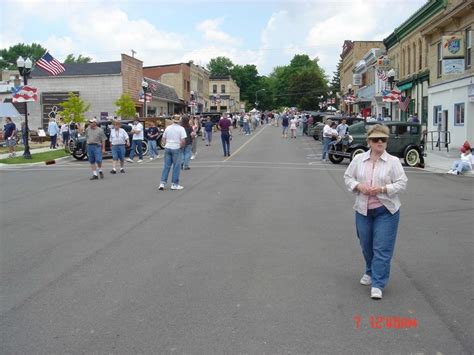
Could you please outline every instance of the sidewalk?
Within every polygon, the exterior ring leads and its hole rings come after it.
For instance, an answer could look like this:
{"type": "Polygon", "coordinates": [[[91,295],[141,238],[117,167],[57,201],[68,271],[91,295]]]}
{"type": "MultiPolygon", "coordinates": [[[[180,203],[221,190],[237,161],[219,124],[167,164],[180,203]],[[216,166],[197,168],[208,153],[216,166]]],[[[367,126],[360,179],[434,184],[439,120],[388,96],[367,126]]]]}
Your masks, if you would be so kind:
{"type": "MultiPolygon", "coordinates": [[[[44,148],[39,148],[31,149],[30,147],[30,152],[31,154],[35,154],[45,152],[51,151],[54,149],[50,149],[49,147],[42,147],[44,148]]],[[[5,154],[0,154],[0,159],[5,159],[9,157],[9,153],[3,153],[5,154]]],[[[22,151],[17,151],[15,152],[17,157],[23,155],[24,150],[20,150],[22,151]]],[[[61,147],[56,149],[55,150],[61,149],[64,149],[64,147],[61,147]]]]}
{"type": "MultiPolygon", "coordinates": [[[[429,149],[425,151],[427,155],[425,158],[425,169],[431,171],[439,173],[447,173],[451,168],[454,161],[460,159],[460,154],[459,149],[451,149],[448,153],[445,149],[440,151],[435,149],[433,150],[429,149]]],[[[474,177],[474,173],[472,169],[470,172],[464,173],[464,176],[474,177]]]]}

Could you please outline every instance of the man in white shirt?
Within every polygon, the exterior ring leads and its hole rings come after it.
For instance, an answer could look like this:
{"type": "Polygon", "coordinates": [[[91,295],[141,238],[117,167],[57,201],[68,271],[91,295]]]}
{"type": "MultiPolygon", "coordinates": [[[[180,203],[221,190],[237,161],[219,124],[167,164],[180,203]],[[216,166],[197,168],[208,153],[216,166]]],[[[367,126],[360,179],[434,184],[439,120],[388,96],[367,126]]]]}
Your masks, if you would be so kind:
{"type": "Polygon", "coordinates": [[[185,144],[185,139],[187,136],[185,129],[179,125],[181,118],[179,115],[173,115],[173,124],[167,127],[163,133],[162,142],[165,148],[164,163],[159,190],[164,190],[166,184],[168,180],[169,172],[173,166],[172,175],[172,179],[171,190],[182,190],[183,186],[179,185],[179,179],[181,167],[181,157],[182,153],[181,150],[185,144]]]}
{"type": "Polygon", "coordinates": [[[135,154],[135,150],[139,150],[138,151],[139,160],[136,162],[141,163],[143,160],[142,143],[144,136],[143,130],[143,126],[139,121],[136,117],[132,125],[132,129],[131,132],[133,133],[132,142],[129,158],[128,157],[127,161],[132,163],[135,161],[133,161],[135,154]]]}
{"type": "Polygon", "coordinates": [[[329,149],[329,145],[331,141],[334,134],[334,130],[335,129],[331,128],[333,121],[329,119],[327,119],[325,123],[325,125],[323,129],[323,146],[322,161],[326,162],[327,160],[327,154],[329,149]]]}

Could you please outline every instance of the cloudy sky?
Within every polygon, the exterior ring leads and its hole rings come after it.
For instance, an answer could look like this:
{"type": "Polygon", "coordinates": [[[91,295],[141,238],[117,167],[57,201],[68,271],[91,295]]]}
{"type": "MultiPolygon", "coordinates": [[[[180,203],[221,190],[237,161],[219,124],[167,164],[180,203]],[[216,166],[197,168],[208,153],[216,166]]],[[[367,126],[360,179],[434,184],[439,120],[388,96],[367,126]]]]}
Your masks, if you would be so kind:
{"type": "Polygon", "coordinates": [[[2,0],[0,15],[0,49],[20,42],[27,43],[37,42],[49,49],[52,55],[62,61],[69,53],[88,55],[95,61],[112,61],[120,59],[120,53],[131,54],[132,49],[136,51],[136,57],[144,61],[145,65],[163,64],[193,60],[203,65],[215,56],[227,56],[236,64],[255,64],[262,75],[268,75],[275,66],[288,64],[294,54],[308,54],[311,58],[318,57],[327,74],[331,76],[336,67],[344,40],[382,40],[428,0],[294,0],[278,1],[222,0],[218,1],[184,0],[165,1],[154,0],[2,0]]]}

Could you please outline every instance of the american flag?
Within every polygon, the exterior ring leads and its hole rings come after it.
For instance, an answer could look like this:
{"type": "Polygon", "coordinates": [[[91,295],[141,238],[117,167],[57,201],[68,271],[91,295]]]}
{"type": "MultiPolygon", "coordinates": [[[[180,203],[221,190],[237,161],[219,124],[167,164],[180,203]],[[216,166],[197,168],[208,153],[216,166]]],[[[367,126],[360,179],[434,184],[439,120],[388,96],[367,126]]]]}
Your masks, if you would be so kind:
{"type": "Polygon", "coordinates": [[[399,102],[399,106],[402,111],[407,111],[410,105],[410,101],[411,101],[410,97],[405,97],[400,95],[399,102]]]}
{"type": "Polygon", "coordinates": [[[345,97],[344,102],[347,103],[355,103],[355,96],[353,95],[348,95],[346,96],[345,97]]]}
{"type": "Polygon", "coordinates": [[[385,71],[381,69],[377,69],[377,76],[380,80],[385,81],[387,80],[387,75],[385,71]]]}
{"type": "Polygon", "coordinates": [[[66,70],[64,66],[47,52],[36,62],[36,65],[45,71],[53,75],[53,76],[58,75],[62,73],[66,70]]]}
{"type": "Polygon", "coordinates": [[[401,96],[401,92],[397,90],[390,90],[392,91],[387,90],[383,90],[382,92],[383,98],[383,102],[399,102],[399,100],[401,96]]]}
{"type": "Polygon", "coordinates": [[[152,101],[152,94],[150,93],[146,93],[145,96],[143,92],[142,91],[139,95],[139,102],[144,102],[144,95],[146,98],[146,102],[148,103],[152,101]]]}
{"type": "Polygon", "coordinates": [[[156,83],[151,82],[150,81],[149,86],[152,91],[156,91],[157,90],[157,86],[156,83]]]}

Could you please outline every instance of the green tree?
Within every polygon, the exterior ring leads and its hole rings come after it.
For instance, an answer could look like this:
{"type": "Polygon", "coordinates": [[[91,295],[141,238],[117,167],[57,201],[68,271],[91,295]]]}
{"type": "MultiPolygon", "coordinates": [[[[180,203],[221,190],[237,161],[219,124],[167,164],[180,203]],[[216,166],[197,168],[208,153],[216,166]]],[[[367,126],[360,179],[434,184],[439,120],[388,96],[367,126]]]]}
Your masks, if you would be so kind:
{"type": "Polygon", "coordinates": [[[329,90],[333,92],[331,96],[336,98],[336,102],[333,106],[338,108],[340,99],[337,97],[336,93],[340,92],[341,91],[340,84],[340,75],[342,64],[342,59],[340,59],[335,72],[333,72],[333,76],[331,82],[329,86],[329,90]]]}
{"type": "Polygon", "coordinates": [[[209,71],[211,76],[226,76],[230,75],[231,71],[231,70],[234,66],[233,62],[228,58],[227,57],[219,56],[220,57],[212,58],[210,61],[207,66],[207,68],[209,71]]]}
{"type": "Polygon", "coordinates": [[[5,49],[0,49],[0,69],[3,70],[7,69],[9,70],[13,70],[17,69],[16,64],[18,57],[29,58],[34,62],[41,58],[41,56],[46,53],[46,49],[39,44],[33,42],[31,45],[20,43],[5,49]]]}
{"type": "Polygon", "coordinates": [[[90,109],[90,104],[88,104],[80,97],[71,92],[67,101],[59,104],[62,108],[61,115],[62,119],[66,122],[70,122],[72,121],[78,123],[82,122],[86,120],[85,113],[90,109]]]}
{"type": "Polygon", "coordinates": [[[124,93],[120,97],[115,103],[115,105],[119,108],[115,111],[116,115],[125,119],[130,118],[134,118],[136,113],[135,103],[132,99],[128,94],[124,93]]]}
{"type": "Polygon", "coordinates": [[[82,56],[80,53],[77,58],[71,53],[72,54],[68,54],[68,55],[64,61],[65,64],[80,63],[89,63],[92,61],[92,57],[82,56]]]}

